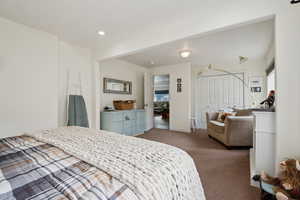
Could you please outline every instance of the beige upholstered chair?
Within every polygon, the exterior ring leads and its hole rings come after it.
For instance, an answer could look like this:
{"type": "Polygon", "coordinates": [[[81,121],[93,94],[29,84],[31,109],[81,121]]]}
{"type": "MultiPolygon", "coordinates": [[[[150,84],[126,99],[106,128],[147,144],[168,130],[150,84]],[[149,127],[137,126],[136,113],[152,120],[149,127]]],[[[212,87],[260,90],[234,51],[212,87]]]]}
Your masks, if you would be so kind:
{"type": "Polygon", "coordinates": [[[253,146],[253,123],[254,119],[252,115],[250,110],[238,110],[236,116],[228,116],[224,123],[217,121],[218,113],[214,112],[206,113],[208,135],[224,144],[229,150],[232,146],[233,147],[253,146]]]}

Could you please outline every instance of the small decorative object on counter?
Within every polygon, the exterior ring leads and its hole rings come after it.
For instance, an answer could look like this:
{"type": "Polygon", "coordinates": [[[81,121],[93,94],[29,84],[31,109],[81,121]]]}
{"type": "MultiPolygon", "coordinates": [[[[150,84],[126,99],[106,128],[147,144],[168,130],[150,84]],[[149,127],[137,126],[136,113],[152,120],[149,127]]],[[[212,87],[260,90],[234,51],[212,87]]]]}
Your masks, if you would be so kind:
{"type": "Polygon", "coordinates": [[[114,110],[113,106],[105,106],[104,109],[106,111],[114,111],[115,109],[114,110]]]}
{"type": "Polygon", "coordinates": [[[262,105],[266,105],[267,108],[270,108],[274,105],[275,101],[275,90],[271,90],[268,95],[268,98],[261,102],[260,104],[262,105]]]}

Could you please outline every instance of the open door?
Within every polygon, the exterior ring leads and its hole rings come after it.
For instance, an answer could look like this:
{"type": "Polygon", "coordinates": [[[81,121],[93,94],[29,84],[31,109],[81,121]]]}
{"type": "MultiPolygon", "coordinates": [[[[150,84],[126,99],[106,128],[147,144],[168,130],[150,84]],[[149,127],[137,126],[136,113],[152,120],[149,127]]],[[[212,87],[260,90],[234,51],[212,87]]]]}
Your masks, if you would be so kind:
{"type": "Polygon", "coordinates": [[[153,117],[154,119],[153,112],[153,77],[152,73],[148,72],[145,72],[144,77],[144,107],[146,114],[146,130],[149,130],[153,128],[154,124],[153,117]]]}

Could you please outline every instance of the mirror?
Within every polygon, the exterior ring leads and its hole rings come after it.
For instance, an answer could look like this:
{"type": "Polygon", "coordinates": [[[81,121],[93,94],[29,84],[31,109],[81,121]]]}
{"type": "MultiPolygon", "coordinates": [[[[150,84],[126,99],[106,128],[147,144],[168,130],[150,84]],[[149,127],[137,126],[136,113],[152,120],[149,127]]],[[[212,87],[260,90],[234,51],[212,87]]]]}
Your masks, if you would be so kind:
{"type": "Polygon", "coordinates": [[[104,83],[103,92],[106,93],[124,94],[132,94],[132,82],[130,81],[126,81],[114,79],[109,78],[105,78],[103,79],[104,83]]]}

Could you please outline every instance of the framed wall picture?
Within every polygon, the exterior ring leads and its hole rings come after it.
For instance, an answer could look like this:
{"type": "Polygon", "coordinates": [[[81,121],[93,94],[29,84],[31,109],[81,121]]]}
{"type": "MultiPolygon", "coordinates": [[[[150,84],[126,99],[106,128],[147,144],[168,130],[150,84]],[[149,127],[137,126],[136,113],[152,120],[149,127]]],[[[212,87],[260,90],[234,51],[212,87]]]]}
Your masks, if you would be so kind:
{"type": "Polygon", "coordinates": [[[132,82],[130,81],[126,81],[114,79],[108,78],[104,78],[103,81],[103,92],[106,93],[123,94],[132,94],[132,82]]]}
{"type": "Polygon", "coordinates": [[[258,93],[262,92],[262,88],[260,87],[251,87],[251,92],[258,93]]]}
{"type": "Polygon", "coordinates": [[[181,78],[177,78],[177,91],[178,93],[182,92],[182,79],[181,78]]]}
{"type": "Polygon", "coordinates": [[[251,92],[256,93],[261,93],[263,89],[264,84],[264,80],[263,76],[253,76],[249,78],[249,85],[251,92]]]}

